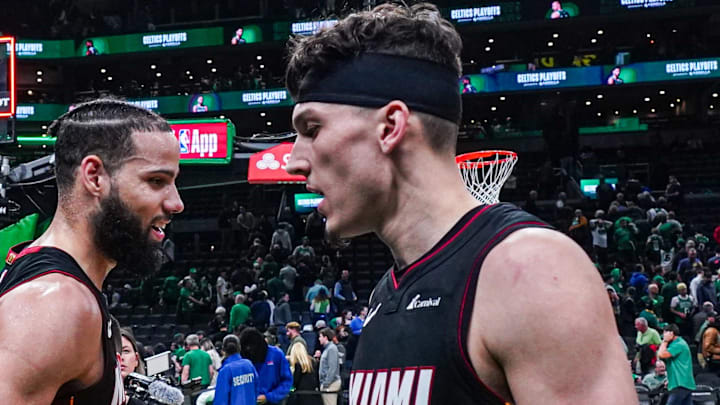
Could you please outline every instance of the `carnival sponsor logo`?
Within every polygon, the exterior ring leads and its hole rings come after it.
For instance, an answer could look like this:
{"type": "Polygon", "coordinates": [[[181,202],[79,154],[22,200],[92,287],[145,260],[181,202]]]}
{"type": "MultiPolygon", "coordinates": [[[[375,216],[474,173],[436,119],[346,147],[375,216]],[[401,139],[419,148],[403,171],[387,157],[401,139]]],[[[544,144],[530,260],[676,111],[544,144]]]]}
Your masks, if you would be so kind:
{"type": "Polygon", "coordinates": [[[438,307],[440,303],[442,297],[430,298],[422,299],[420,294],[417,294],[409,303],[405,309],[409,311],[423,308],[438,307]]]}

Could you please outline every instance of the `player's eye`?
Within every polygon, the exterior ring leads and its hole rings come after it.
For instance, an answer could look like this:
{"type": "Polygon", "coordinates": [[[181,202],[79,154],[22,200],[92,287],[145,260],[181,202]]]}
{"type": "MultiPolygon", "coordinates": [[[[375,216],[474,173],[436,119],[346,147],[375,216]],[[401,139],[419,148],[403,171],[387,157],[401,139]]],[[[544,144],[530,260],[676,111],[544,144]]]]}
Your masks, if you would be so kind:
{"type": "Polygon", "coordinates": [[[306,136],[313,138],[317,135],[318,132],[320,127],[316,125],[312,125],[314,126],[309,126],[306,130],[304,134],[306,136]]]}

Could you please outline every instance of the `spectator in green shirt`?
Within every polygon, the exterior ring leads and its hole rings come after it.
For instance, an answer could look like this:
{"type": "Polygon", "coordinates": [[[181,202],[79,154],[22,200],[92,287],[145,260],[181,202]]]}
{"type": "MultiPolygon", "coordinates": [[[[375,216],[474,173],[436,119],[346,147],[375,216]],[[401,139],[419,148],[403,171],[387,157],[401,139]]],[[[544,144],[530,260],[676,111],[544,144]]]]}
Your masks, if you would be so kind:
{"type": "Polygon", "coordinates": [[[189,352],[184,355],[182,362],[182,366],[181,383],[184,384],[195,378],[202,377],[201,387],[206,388],[210,383],[215,373],[210,355],[206,352],[200,349],[200,343],[197,335],[192,334],[187,336],[185,344],[189,347],[189,352]]]}
{"type": "Polygon", "coordinates": [[[658,357],[666,362],[667,368],[669,397],[666,405],[692,405],[692,391],[696,389],[692,366],[692,359],[689,347],[683,338],[679,336],[679,327],[673,323],[664,327],[663,341],[658,351],[658,357]]]}
{"type": "Polygon", "coordinates": [[[180,290],[180,298],[178,302],[178,317],[180,322],[190,323],[191,319],[191,315],[190,314],[194,312],[196,306],[200,306],[204,303],[193,296],[193,289],[192,287],[193,281],[189,276],[184,278],[182,283],[183,287],[180,290]]]}
{"type": "Polygon", "coordinates": [[[640,317],[635,320],[635,329],[637,330],[636,343],[638,349],[633,363],[636,370],[639,367],[643,374],[648,373],[651,367],[653,359],[655,358],[655,350],[662,342],[658,332],[654,329],[648,327],[648,321],[644,318],[640,317]]]}
{"type": "Polygon", "coordinates": [[[651,373],[646,375],[642,380],[642,384],[646,385],[651,391],[659,390],[667,381],[667,376],[666,367],[665,363],[661,360],[657,360],[656,362],[654,371],[651,373]]]}
{"type": "Polygon", "coordinates": [[[162,296],[164,304],[171,307],[176,305],[179,297],[179,289],[178,285],[179,281],[179,278],[173,274],[165,278],[162,288],[162,296]]]}
{"type": "Polygon", "coordinates": [[[250,308],[244,303],[246,299],[245,295],[239,293],[235,298],[235,305],[231,308],[229,324],[229,330],[230,332],[234,331],[237,326],[241,325],[246,323],[250,317],[250,308]]]}
{"type": "Polygon", "coordinates": [[[652,304],[651,308],[653,312],[657,316],[662,314],[662,310],[664,303],[664,297],[659,294],[659,286],[654,283],[648,285],[648,291],[647,295],[643,296],[641,299],[644,303],[648,304],[648,303],[652,304]]]}

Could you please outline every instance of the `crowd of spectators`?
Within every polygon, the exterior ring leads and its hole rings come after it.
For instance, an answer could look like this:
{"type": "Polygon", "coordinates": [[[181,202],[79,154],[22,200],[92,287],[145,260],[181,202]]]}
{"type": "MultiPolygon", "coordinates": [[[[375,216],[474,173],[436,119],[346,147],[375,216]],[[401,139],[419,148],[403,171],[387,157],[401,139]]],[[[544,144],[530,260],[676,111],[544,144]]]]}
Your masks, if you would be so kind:
{"type": "MultiPolygon", "coordinates": [[[[716,311],[720,297],[720,254],[719,241],[697,231],[695,226],[680,221],[687,210],[682,185],[675,176],[669,176],[666,189],[654,192],[635,179],[628,178],[614,186],[605,182],[604,176],[598,175],[597,200],[569,199],[565,192],[560,192],[547,219],[581,246],[592,259],[604,280],[620,334],[626,341],[636,382],[656,393],[681,387],[688,390],[694,389],[693,371],[709,371],[715,387],[720,381],[716,379],[720,366],[719,325],[716,311]],[[693,353],[686,360],[682,354],[685,346],[693,353]]],[[[532,190],[523,208],[530,212],[541,215],[538,203],[538,191],[532,190]]]]}
{"type": "MultiPolygon", "coordinates": [[[[255,368],[256,377],[242,377],[247,380],[255,379],[258,399],[262,395],[268,403],[278,403],[288,396],[292,387],[303,393],[296,395],[298,404],[322,400],[325,404],[336,403],[336,395],[341,389],[341,370],[347,376],[368,308],[360,305],[352,284],[349,264],[341,252],[321,242],[324,222],[316,211],[301,219],[285,210],[272,221],[265,215],[257,216],[235,202],[220,213],[217,219],[219,238],[216,253],[233,257],[234,269],[220,268],[209,271],[203,268],[179,269],[161,280],[159,288],[148,291],[144,285],[152,283],[149,279],[136,289],[127,285],[115,289],[110,283],[105,290],[111,310],[137,298],[157,311],[176,313],[177,324],[191,325],[200,330],[187,336],[178,332],[173,338],[170,346],[176,366],[176,377],[181,384],[201,376],[201,388],[217,386],[222,395],[231,395],[233,389],[221,386],[230,376],[247,375],[248,367],[238,364],[226,369],[224,364],[234,364],[234,359],[249,359],[255,368]],[[239,340],[238,352],[228,349],[227,341],[231,335],[239,340]]],[[[162,343],[157,347],[141,349],[141,358],[160,352],[166,347],[162,343]]],[[[208,391],[202,399],[212,398],[208,391]]],[[[192,252],[195,248],[188,246],[186,250],[192,252]]]]}

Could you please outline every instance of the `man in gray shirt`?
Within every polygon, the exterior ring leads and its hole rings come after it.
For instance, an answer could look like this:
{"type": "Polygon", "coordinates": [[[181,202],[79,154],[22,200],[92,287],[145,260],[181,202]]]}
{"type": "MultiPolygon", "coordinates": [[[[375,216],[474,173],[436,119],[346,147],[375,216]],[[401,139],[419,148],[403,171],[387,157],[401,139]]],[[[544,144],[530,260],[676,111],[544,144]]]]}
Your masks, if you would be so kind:
{"type": "Polygon", "coordinates": [[[319,342],[324,348],[320,360],[319,369],[320,391],[333,392],[332,394],[322,394],[324,405],[333,405],[337,404],[337,393],[341,389],[340,366],[337,346],[332,342],[336,332],[329,328],[324,328],[319,333],[319,342]]]}

